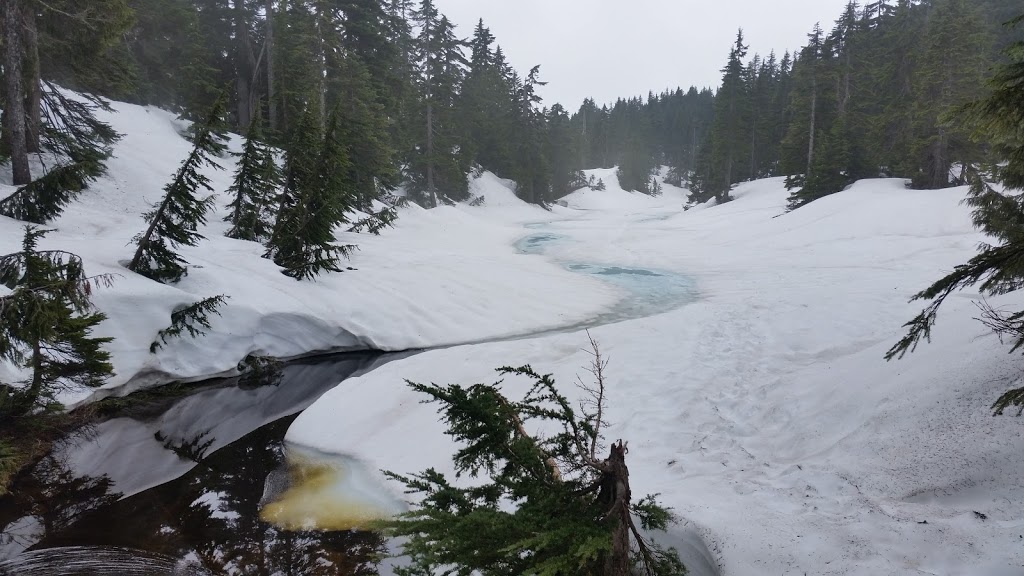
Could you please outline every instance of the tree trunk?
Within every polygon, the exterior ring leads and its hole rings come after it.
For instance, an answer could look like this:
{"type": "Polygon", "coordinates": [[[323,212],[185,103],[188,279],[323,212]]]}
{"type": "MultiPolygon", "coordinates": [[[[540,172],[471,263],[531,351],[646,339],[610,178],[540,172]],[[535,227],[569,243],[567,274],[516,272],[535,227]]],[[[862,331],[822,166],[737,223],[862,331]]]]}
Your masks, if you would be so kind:
{"type": "Polygon", "coordinates": [[[598,500],[608,506],[608,521],[612,523],[612,552],[606,557],[603,576],[630,576],[630,557],[631,525],[630,510],[631,494],[628,469],[625,463],[626,446],[620,442],[612,445],[609,457],[603,464],[605,468],[601,481],[602,485],[598,500]]]}
{"type": "Polygon", "coordinates": [[[812,167],[814,156],[815,137],[816,127],[817,89],[817,80],[816,73],[812,73],[812,90],[811,113],[809,131],[808,160],[805,178],[810,175],[812,167]]]}
{"type": "Polygon", "coordinates": [[[33,341],[33,352],[31,364],[32,366],[32,381],[29,388],[29,392],[30,400],[34,406],[42,394],[43,383],[42,376],[42,360],[41,343],[37,334],[33,341]]]}
{"type": "Polygon", "coordinates": [[[433,130],[433,103],[427,102],[427,148],[426,152],[427,158],[427,188],[431,198],[432,208],[438,206],[434,176],[433,130]]]}
{"type": "Polygon", "coordinates": [[[275,55],[273,17],[273,0],[266,0],[266,46],[267,70],[268,115],[270,130],[275,133],[278,129],[278,123],[275,88],[275,78],[274,57],[275,55]]]}
{"type": "Polygon", "coordinates": [[[23,45],[21,36],[22,20],[21,0],[4,0],[3,9],[3,29],[5,38],[4,53],[4,71],[6,106],[4,117],[4,129],[11,159],[14,185],[19,187],[32,181],[28,158],[26,118],[24,110],[25,93],[23,87],[23,45]]]}
{"type": "Polygon", "coordinates": [[[41,151],[42,112],[41,107],[42,103],[41,82],[41,66],[39,54],[37,22],[34,14],[26,14],[25,19],[25,38],[24,42],[29,69],[26,75],[28,77],[26,110],[27,120],[27,151],[33,153],[37,153],[41,151]]]}
{"type": "Polygon", "coordinates": [[[243,0],[234,0],[237,47],[237,102],[238,128],[241,133],[246,133],[251,122],[251,104],[252,100],[250,80],[254,66],[252,50],[250,43],[248,24],[243,0]]]}

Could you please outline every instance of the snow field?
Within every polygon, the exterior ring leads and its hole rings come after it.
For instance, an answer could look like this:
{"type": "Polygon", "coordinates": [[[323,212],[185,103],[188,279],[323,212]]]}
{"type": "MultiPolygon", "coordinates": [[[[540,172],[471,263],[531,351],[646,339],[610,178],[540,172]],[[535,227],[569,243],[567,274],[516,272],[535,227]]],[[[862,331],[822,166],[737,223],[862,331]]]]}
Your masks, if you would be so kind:
{"type": "MultiPolygon", "coordinates": [[[[654,200],[615,190],[583,207],[589,193],[571,195],[569,208],[556,208],[557,219],[529,229],[565,237],[546,246],[544,259],[670,270],[694,278],[700,299],[670,312],[592,328],[610,362],[609,439],[628,439],[634,494],[656,493],[685,520],[681,530],[701,533],[725,574],[1020,574],[1024,565],[1024,470],[1020,420],[992,417],[988,406],[1019,378],[1019,362],[974,317],[973,293],[963,292],[944,306],[932,342],[899,362],[886,363],[882,355],[902,335],[900,326],[923,307],[907,298],[971,255],[981,238],[971,226],[968,210],[958,204],[966,190],[912,191],[893,180],[864,181],[847,191],[783,216],[786,194],[780,178],[740,185],[731,204],[684,211],[670,193],[654,200]]],[[[287,436],[294,446],[354,457],[371,467],[407,473],[433,467],[448,473],[453,449],[433,406],[421,404],[403,381],[470,384],[495,381],[494,367],[529,363],[542,372],[552,372],[567,394],[589,359],[582,332],[429,351],[346,381],[323,396],[296,420],[287,436]]],[[[1019,309],[1021,297],[1011,294],[992,303],[1019,309]]],[[[381,490],[400,493],[379,478],[381,490]]]]}

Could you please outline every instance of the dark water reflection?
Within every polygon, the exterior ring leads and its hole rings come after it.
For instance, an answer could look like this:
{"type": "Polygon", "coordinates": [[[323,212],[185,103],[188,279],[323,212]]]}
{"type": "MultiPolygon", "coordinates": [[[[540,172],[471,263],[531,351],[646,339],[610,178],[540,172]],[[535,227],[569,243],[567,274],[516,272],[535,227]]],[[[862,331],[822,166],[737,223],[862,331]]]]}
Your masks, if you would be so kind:
{"type": "MultiPolygon", "coordinates": [[[[283,530],[262,521],[258,515],[268,479],[284,465],[283,438],[294,417],[324,392],[348,376],[363,373],[380,364],[381,358],[347,357],[287,368],[275,390],[256,390],[262,410],[253,409],[253,388],[226,387],[215,390],[220,404],[209,403],[195,416],[210,424],[205,432],[180,441],[182,429],[194,432],[196,420],[189,422],[179,412],[171,424],[151,417],[144,422],[124,422],[125,426],[149,425],[156,449],[171,453],[158,455],[129,451],[138,466],[187,471],[152,488],[123,497],[116,482],[106,475],[84,475],[74,471],[76,456],[47,458],[0,503],[0,574],[224,574],[253,576],[290,575],[377,575],[378,557],[386,552],[385,541],[376,534],[348,532],[295,532],[283,530]],[[252,430],[236,439],[244,413],[244,409],[252,413],[252,430]],[[273,404],[278,403],[270,413],[291,412],[264,425],[267,404],[273,404]],[[178,468],[153,464],[169,457],[181,461],[178,468]],[[234,394],[246,398],[233,407],[228,399],[234,394]],[[227,443],[218,434],[228,433],[227,443]]],[[[111,469],[122,469],[131,463],[111,462],[111,469]]],[[[95,442],[118,437],[99,434],[95,442]]],[[[193,401],[193,397],[181,400],[174,406],[193,401]]],[[[103,455],[109,459],[109,445],[103,455]]]]}

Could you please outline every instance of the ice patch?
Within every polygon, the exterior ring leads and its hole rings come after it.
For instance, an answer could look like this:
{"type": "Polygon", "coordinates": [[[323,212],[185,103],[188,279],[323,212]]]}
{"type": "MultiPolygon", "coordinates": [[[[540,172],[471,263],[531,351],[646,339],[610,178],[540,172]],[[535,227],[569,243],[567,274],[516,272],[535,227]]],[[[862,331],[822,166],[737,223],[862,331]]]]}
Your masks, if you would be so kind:
{"type": "Polygon", "coordinates": [[[370,468],[358,459],[346,455],[328,454],[294,445],[288,445],[287,455],[288,482],[282,483],[278,474],[269,475],[264,498],[266,502],[261,511],[261,519],[287,530],[353,530],[368,529],[374,521],[389,518],[405,511],[405,505],[393,495],[385,490],[370,468]]]}

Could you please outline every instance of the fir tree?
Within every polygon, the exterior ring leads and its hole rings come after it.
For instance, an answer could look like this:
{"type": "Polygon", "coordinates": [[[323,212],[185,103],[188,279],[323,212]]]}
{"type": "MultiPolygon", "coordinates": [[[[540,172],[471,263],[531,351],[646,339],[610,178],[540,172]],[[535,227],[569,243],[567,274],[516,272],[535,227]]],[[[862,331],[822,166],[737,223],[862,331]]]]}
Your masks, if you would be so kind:
{"type": "Polygon", "coordinates": [[[269,237],[272,226],[272,212],[271,205],[280,184],[281,176],[275,157],[274,150],[263,142],[262,114],[255,114],[248,131],[243,151],[236,155],[239,159],[233,184],[226,193],[234,198],[228,206],[230,212],[224,219],[232,224],[226,236],[237,239],[261,242],[269,237]]]}
{"type": "Polygon", "coordinates": [[[161,203],[145,216],[150,226],[134,239],[138,247],[127,269],[162,283],[174,283],[187,274],[187,263],[175,250],[181,245],[194,246],[204,237],[197,232],[197,228],[206,223],[206,214],[213,204],[213,197],[199,198],[195,195],[202,189],[212,193],[211,180],[200,171],[205,167],[221,169],[213,158],[225,148],[220,135],[223,128],[226,101],[221,97],[209,112],[205,121],[194,130],[193,149],[181,166],[172,181],[164,188],[165,196],[161,203]]]}
{"type": "Polygon", "coordinates": [[[0,316],[3,320],[0,332],[0,359],[14,364],[28,372],[28,378],[0,410],[13,415],[22,415],[42,406],[51,406],[57,392],[101,385],[113,373],[109,353],[102,348],[111,338],[92,337],[91,332],[106,317],[92,308],[91,295],[95,285],[110,285],[110,275],[87,277],[81,259],[72,253],[58,250],[38,251],[38,241],[48,232],[29,226],[26,231],[21,252],[0,257],[0,283],[13,291],[0,299],[0,316]]]}
{"type": "Polygon", "coordinates": [[[664,550],[642,537],[637,523],[647,530],[663,530],[672,520],[671,514],[650,496],[634,502],[630,493],[625,444],[620,441],[611,445],[607,459],[599,456],[603,410],[605,406],[604,361],[596,347],[592,371],[596,378],[589,412],[577,413],[568,399],[559,392],[551,376],[539,374],[529,367],[499,369],[503,376],[528,378],[533,384],[521,401],[512,400],[502,391],[502,383],[444,386],[409,384],[437,404],[451,436],[461,445],[453,460],[457,474],[486,479],[470,488],[461,488],[433,469],[411,476],[387,475],[404,483],[410,492],[423,496],[415,510],[386,525],[391,535],[406,538],[403,552],[413,563],[400,574],[422,576],[443,570],[449,573],[493,575],[520,574],[575,574],[621,576],[640,573],[655,576],[682,575],[686,571],[674,550],[664,550]],[[541,437],[529,429],[542,424],[550,433],[541,437]]]}
{"type": "Polygon", "coordinates": [[[334,228],[348,223],[346,213],[354,208],[355,198],[346,178],[349,161],[347,149],[340,140],[337,114],[332,116],[325,134],[319,131],[319,111],[311,104],[301,120],[287,154],[286,175],[275,227],[266,255],[283,268],[283,273],[296,279],[312,279],[324,272],[341,271],[340,260],[347,257],[355,247],[335,244],[334,228]]]}
{"type": "MultiPolygon", "coordinates": [[[[991,91],[988,96],[967,106],[962,110],[970,127],[996,143],[994,151],[999,159],[1006,159],[994,172],[1006,189],[1006,193],[997,192],[984,180],[982,174],[975,173],[967,203],[974,208],[974,224],[988,236],[999,241],[997,245],[983,244],[975,257],[915,296],[913,300],[932,301],[919,315],[905,325],[908,329],[908,334],[888,351],[886,359],[902,358],[906,353],[913,351],[922,340],[929,340],[940,307],[953,292],[978,284],[982,295],[999,295],[1019,290],[1024,284],[1024,264],[1020,256],[1024,251],[1024,189],[1024,145],[1020,138],[1020,127],[1024,125],[1024,42],[1018,42],[1007,49],[1008,62],[999,68],[989,84],[991,91]]],[[[1012,352],[1024,346],[1024,313],[1007,314],[982,304],[982,321],[1001,335],[1012,339],[1012,352]]],[[[998,414],[1010,406],[1024,407],[1024,388],[1008,392],[993,406],[998,414]]],[[[1014,22],[1024,23],[1024,14],[1014,22]]]]}

